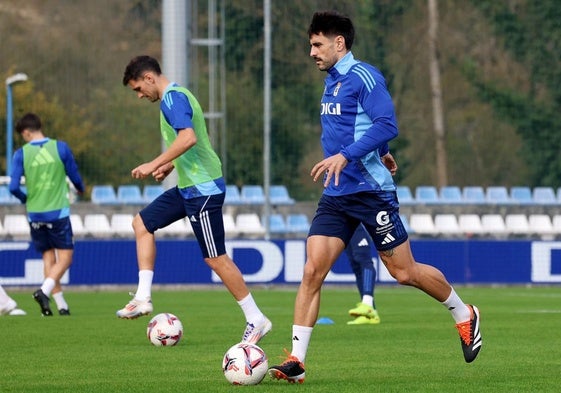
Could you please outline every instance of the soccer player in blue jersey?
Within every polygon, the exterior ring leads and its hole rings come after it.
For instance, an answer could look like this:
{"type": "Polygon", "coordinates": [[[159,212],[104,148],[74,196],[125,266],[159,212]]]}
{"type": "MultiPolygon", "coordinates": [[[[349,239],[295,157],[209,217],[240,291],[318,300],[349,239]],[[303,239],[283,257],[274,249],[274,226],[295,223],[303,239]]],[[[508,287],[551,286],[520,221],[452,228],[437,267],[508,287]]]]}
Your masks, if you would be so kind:
{"type": "Polygon", "coordinates": [[[225,197],[225,182],[222,174],[221,163],[210,143],[202,110],[197,100],[189,90],[170,81],[163,75],[156,59],[148,56],[138,56],[131,60],[124,71],[123,84],[131,88],[139,98],[145,98],[153,102],[160,101],[160,130],[167,149],[155,158],[132,169],[132,178],[143,179],[151,175],[160,182],[175,169],[178,177],[178,184],[165,192],[134,216],[133,225],[136,240],[139,277],[137,290],[132,300],[122,309],[117,311],[117,317],[129,319],[152,313],[151,290],[156,255],[155,232],[181,219],[188,217],[206,263],[220,278],[241,307],[247,322],[241,341],[256,343],[271,330],[272,325],[269,319],[261,312],[248,289],[241,272],[226,252],[222,208],[225,197]]]}
{"type": "Polygon", "coordinates": [[[476,307],[463,302],[440,271],[432,266],[416,262],[412,254],[407,233],[400,219],[396,188],[390,172],[381,161],[388,151],[388,142],[397,136],[398,130],[394,107],[383,76],[377,68],[354,58],[351,49],[354,38],[354,26],[349,18],[336,12],[329,11],[314,13],[308,32],[311,47],[310,54],[319,69],[327,73],[320,111],[322,129],[321,142],[325,158],[312,167],[311,176],[315,182],[321,177],[324,188],[307,239],[307,259],[302,280],[296,297],[292,333],[292,349],[285,362],[268,370],[272,378],[302,383],[305,377],[304,363],[313,328],[318,316],[322,284],[331,267],[345,247],[358,225],[362,223],[370,234],[380,257],[390,273],[400,284],[413,286],[420,289],[441,303],[450,311],[459,332],[465,361],[472,362],[480,351],[482,342],[479,326],[479,312],[476,307]]]}
{"type": "MultiPolygon", "coordinates": [[[[355,277],[361,300],[354,308],[349,310],[349,315],[356,318],[346,323],[350,325],[379,324],[381,320],[377,311],[374,298],[374,292],[376,276],[376,270],[372,258],[372,239],[362,224],[357,227],[357,228],[346,246],[345,250],[355,277]]],[[[389,150],[381,159],[383,163],[390,172],[393,177],[396,173],[398,168],[397,163],[389,150]]]]}
{"type": "Polygon", "coordinates": [[[47,137],[43,134],[41,120],[35,113],[26,113],[16,124],[16,130],[27,143],[14,153],[9,189],[26,207],[32,241],[36,250],[42,254],[45,278],[40,289],[33,293],[33,297],[39,305],[43,316],[53,316],[50,306],[50,295],[54,298],[60,315],[70,316],[69,307],[64,297],[60,280],[72,263],[74,245],[70,216],[69,188],[66,178],[70,179],[79,194],[84,193],[84,186],[74,157],[69,147],[65,142],[47,137]],[[20,181],[24,175],[26,191],[21,188],[20,181]]]}

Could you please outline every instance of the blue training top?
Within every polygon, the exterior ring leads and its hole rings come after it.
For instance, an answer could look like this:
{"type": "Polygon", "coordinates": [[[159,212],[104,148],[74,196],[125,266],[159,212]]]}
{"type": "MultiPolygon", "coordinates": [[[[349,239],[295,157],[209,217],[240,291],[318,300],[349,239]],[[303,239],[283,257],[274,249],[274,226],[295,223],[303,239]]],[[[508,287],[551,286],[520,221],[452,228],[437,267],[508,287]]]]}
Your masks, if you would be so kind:
{"type": "Polygon", "coordinates": [[[389,152],[388,141],[398,136],[398,130],[394,107],[382,73],[372,65],[355,60],[350,51],[328,70],[324,92],[321,102],[321,118],[322,132],[321,141],[325,158],[341,153],[349,162],[340,175],[339,186],[335,186],[333,178],[323,193],[330,196],[338,196],[367,191],[392,191],[396,189],[391,174],[379,158],[389,152]]]}

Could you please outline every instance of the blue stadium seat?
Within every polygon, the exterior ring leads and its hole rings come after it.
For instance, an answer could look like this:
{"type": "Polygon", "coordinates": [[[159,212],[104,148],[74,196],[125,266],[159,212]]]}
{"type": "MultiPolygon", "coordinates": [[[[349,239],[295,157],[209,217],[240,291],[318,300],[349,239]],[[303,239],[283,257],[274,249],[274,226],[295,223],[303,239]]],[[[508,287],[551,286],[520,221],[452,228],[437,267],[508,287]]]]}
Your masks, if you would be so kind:
{"type": "Polygon", "coordinates": [[[226,185],[226,191],[224,204],[229,205],[238,205],[242,203],[241,199],[240,192],[237,186],[233,184],[229,184],[231,185],[226,185]]]}
{"type": "Polygon", "coordinates": [[[160,185],[145,185],[143,189],[143,198],[145,202],[146,203],[150,203],[165,191],[164,187],[160,185]]]}
{"type": "Polygon", "coordinates": [[[535,187],[533,190],[533,200],[535,204],[546,205],[553,205],[558,203],[555,193],[552,187],[547,187],[535,187]]]}
{"type": "Polygon", "coordinates": [[[434,186],[417,186],[415,192],[415,200],[419,203],[430,204],[434,204],[439,203],[439,198],[437,188],[434,186]]]}
{"type": "Polygon", "coordinates": [[[242,203],[252,205],[261,205],[265,203],[265,197],[263,187],[259,185],[243,185],[241,189],[241,199],[242,203]]]}
{"type": "Polygon", "coordinates": [[[523,205],[530,205],[534,203],[533,200],[531,188],[527,186],[513,186],[510,190],[511,200],[515,203],[523,205]]]}
{"type": "Polygon", "coordinates": [[[408,234],[414,234],[414,232],[409,223],[409,221],[406,215],[402,214],[400,214],[400,218],[404,226],[404,227],[408,234]]]}
{"type": "Polygon", "coordinates": [[[0,205],[5,205],[18,204],[21,202],[9,192],[9,187],[6,185],[0,185],[0,205]]]}
{"type": "MultiPolygon", "coordinates": [[[[278,214],[274,213],[276,214],[270,214],[269,217],[269,227],[270,233],[275,234],[282,234],[287,233],[287,228],[285,220],[282,214],[278,214]]],[[[265,219],[267,217],[263,217],[263,226],[267,227],[266,226],[265,219]]]]}
{"type": "Polygon", "coordinates": [[[507,188],[503,186],[491,186],[486,188],[486,198],[488,203],[493,204],[511,204],[512,202],[507,188]]]}
{"type": "Polygon", "coordinates": [[[483,187],[479,186],[464,186],[463,189],[463,197],[464,203],[471,204],[485,204],[486,200],[485,193],[483,187]]]}
{"type": "Polygon", "coordinates": [[[440,189],[440,202],[446,204],[458,204],[463,203],[462,191],[461,191],[460,187],[456,186],[442,186],[440,189]]]}
{"type": "Polygon", "coordinates": [[[271,204],[276,205],[291,205],[295,203],[294,199],[290,197],[286,186],[282,185],[271,185],[269,191],[271,204]]]}
{"type": "Polygon", "coordinates": [[[105,205],[114,205],[118,203],[117,197],[113,186],[109,185],[94,185],[92,188],[91,197],[92,203],[96,204],[105,205]]]}
{"type": "Polygon", "coordinates": [[[308,233],[310,225],[308,218],[305,214],[289,214],[287,217],[287,231],[293,233],[308,233]]]}
{"type": "Polygon", "coordinates": [[[397,188],[397,195],[400,205],[411,205],[415,203],[415,201],[413,195],[409,186],[402,185],[398,185],[397,188]]]}
{"type": "Polygon", "coordinates": [[[143,197],[139,185],[119,185],[117,189],[117,199],[119,203],[129,205],[138,205],[145,204],[145,201],[143,197]]]}

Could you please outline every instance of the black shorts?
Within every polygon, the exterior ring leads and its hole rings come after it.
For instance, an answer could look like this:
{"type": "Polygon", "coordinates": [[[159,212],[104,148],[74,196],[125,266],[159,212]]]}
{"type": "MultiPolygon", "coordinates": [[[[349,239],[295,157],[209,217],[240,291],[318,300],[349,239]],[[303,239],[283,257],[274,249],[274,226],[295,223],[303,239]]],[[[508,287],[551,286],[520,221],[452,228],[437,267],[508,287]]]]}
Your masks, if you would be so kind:
{"type": "Polygon", "coordinates": [[[192,227],[199,244],[203,257],[208,258],[217,257],[226,253],[225,246],[225,237],[222,210],[223,202],[224,204],[225,193],[213,195],[184,199],[180,193],[177,187],[173,187],[162,194],[147,206],[143,209],[139,213],[147,230],[151,233],[167,226],[176,221],[187,217],[192,227]]]}
{"type": "Polygon", "coordinates": [[[399,206],[395,192],[379,191],[381,192],[364,192],[336,197],[323,195],[318,202],[318,206],[309,231],[309,236],[320,235],[338,237],[347,245],[359,224],[362,223],[372,238],[376,249],[382,251],[394,248],[407,240],[408,236],[399,215],[399,206]]]}
{"type": "Polygon", "coordinates": [[[32,241],[36,250],[41,253],[53,249],[74,249],[73,238],[73,233],[69,217],[65,217],[52,222],[30,222],[30,232],[32,241]]]}

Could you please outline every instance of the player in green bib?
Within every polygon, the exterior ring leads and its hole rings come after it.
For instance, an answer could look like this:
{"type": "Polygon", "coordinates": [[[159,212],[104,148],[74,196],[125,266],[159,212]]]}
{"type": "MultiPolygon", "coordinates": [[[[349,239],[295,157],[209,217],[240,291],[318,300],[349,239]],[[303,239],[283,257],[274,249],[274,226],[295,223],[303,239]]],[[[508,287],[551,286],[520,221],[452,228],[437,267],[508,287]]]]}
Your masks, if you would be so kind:
{"type": "Polygon", "coordinates": [[[153,102],[160,101],[160,130],[167,149],[155,158],[134,168],[130,173],[134,179],[143,179],[151,176],[160,182],[175,169],[178,177],[178,184],[162,194],[137,214],[132,222],[135,235],[139,276],[138,286],[133,298],[123,309],[117,311],[117,317],[129,319],[149,314],[154,310],[151,300],[151,289],[154,271],[156,248],[154,232],[188,216],[206,263],[219,277],[241,307],[247,322],[242,338],[244,342],[257,343],[272,327],[270,320],[261,312],[254,300],[238,268],[226,252],[222,211],[225,195],[225,185],[220,160],[210,143],[202,110],[197,100],[189,90],[169,81],[161,72],[160,66],[156,59],[148,56],[139,56],[132,59],[125,69],[123,83],[135,92],[138,98],[145,98],[153,102]]]}
{"type": "Polygon", "coordinates": [[[49,138],[44,135],[40,118],[35,113],[27,113],[16,124],[16,130],[27,143],[14,153],[10,185],[10,192],[26,205],[27,214],[30,225],[30,233],[35,249],[43,255],[45,279],[40,289],[34,292],[33,297],[39,305],[43,316],[53,316],[49,302],[52,294],[60,315],[70,315],[69,308],[63,294],[60,280],[72,263],[74,243],[70,217],[69,187],[66,180],[67,175],[80,195],[84,190],[84,186],[71,150],[65,142],[49,138]],[[21,177],[25,177],[25,192],[20,185],[21,177]]]}

